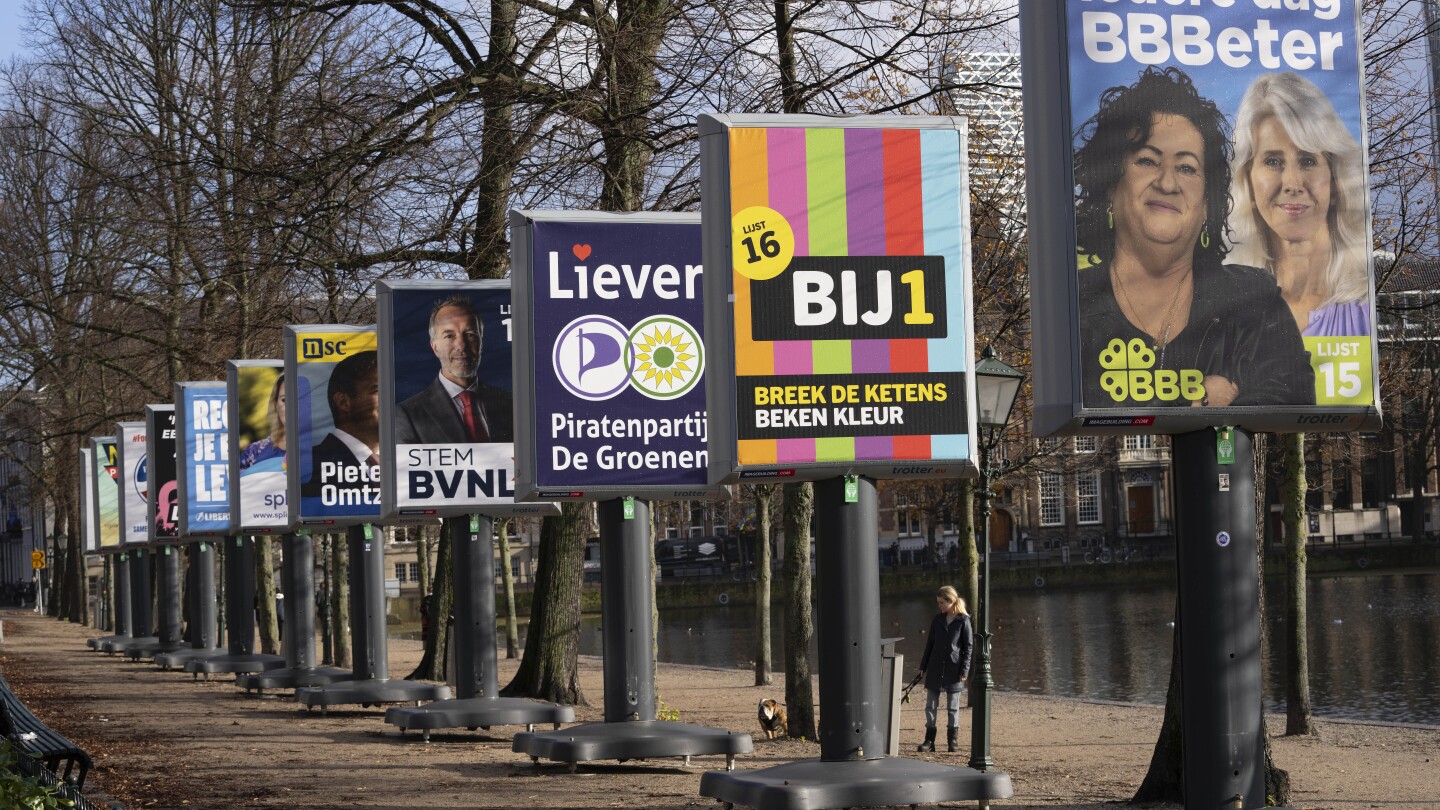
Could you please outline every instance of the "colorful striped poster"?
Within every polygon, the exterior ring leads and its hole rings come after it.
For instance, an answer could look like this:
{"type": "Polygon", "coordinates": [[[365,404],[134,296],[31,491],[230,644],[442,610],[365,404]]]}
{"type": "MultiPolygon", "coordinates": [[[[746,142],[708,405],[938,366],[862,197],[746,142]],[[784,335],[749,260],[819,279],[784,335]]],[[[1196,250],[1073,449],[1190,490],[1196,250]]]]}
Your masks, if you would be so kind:
{"type": "Polygon", "coordinates": [[[735,396],[736,461],[739,468],[798,465],[841,465],[969,459],[972,427],[970,277],[964,130],[954,119],[868,119],[866,126],[814,125],[820,118],[804,117],[804,125],[739,126],[735,116],[727,133],[735,396]]]}

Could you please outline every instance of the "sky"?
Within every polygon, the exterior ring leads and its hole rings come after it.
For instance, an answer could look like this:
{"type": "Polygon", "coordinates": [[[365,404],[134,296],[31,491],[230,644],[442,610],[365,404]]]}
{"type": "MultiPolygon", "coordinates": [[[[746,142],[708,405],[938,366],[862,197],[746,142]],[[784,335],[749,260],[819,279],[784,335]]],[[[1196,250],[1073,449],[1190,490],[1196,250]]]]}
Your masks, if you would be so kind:
{"type": "Polygon", "coordinates": [[[21,51],[23,34],[20,28],[27,15],[24,9],[25,0],[0,0],[0,61],[7,61],[21,51]]]}

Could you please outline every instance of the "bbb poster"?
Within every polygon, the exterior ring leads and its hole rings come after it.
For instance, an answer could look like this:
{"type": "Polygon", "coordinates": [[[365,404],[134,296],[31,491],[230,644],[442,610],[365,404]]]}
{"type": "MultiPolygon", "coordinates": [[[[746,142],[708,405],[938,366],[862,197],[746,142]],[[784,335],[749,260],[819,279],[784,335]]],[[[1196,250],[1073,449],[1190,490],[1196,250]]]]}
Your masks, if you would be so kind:
{"type": "Polygon", "coordinates": [[[704,308],[699,219],[695,215],[512,212],[513,256],[517,334],[519,496],[551,499],[639,496],[682,498],[709,497],[716,492],[707,483],[708,427],[704,379],[707,361],[703,328],[704,308]]]}
{"type": "Polygon", "coordinates": [[[382,410],[382,458],[389,459],[381,490],[385,515],[536,514],[554,509],[546,504],[515,505],[514,434],[510,289],[506,281],[382,281],[378,291],[382,410]]]}
{"type": "Polygon", "coordinates": [[[1253,430],[1355,429],[1378,423],[1376,351],[1360,12],[1357,0],[1203,0],[1148,4],[1058,0],[1022,5],[1022,30],[1027,28],[1027,110],[1064,91],[1068,130],[1062,134],[1074,185],[1062,192],[1050,178],[1051,123],[1027,116],[1031,232],[1053,235],[1032,245],[1031,269],[1036,339],[1036,432],[1142,427],[1149,434],[1241,423],[1253,430]],[[1070,231],[1078,277],[1071,283],[1052,274],[1064,265],[1054,240],[1070,231]],[[1072,364],[1071,350],[1080,364],[1073,385],[1041,366],[1072,364]],[[1073,203],[1062,227],[1054,201],[1058,191],[1073,203]],[[1051,306],[1044,298],[1071,290],[1074,300],[1051,306]],[[1063,343],[1049,334],[1053,324],[1069,324],[1063,343]],[[1053,72],[1047,66],[1057,44],[1063,56],[1053,72]],[[1064,345],[1065,356],[1051,356],[1050,348],[1064,345]]]}
{"type": "Polygon", "coordinates": [[[176,445],[175,411],[173,405],[147,405],[145,409],[147,436],[148,475],[147,480],[147,499],[151,505],[149,512],[151,539],[158,541],[173,541],[179,538],[181,504],[178,491],[176,445]]]}
{"type": "Polygon", "coordinates": [[[228,361],[226,395],[230,474],[230,509],[235,528],[241,532],[266,532],[289,528],[289,517],[286,470],[286,449],[287,445],[285,375],[282,361],[276,360],[228,361]]]}
{"type": "Polygon", "coordinates": [[[143,546],[149,541],[148,486],[149,473],[146,449],[146,426],[144,422],[125,422],[116,424],[119,467],[119,503],[120,541],[122,547],[143,546]]]}
{"type": "Polygon", "coordinates": [[[710,322],[720,328],[711,403],[726,434],[712,466],[712,480],[765,477],[805,479],[857,472],[880,478],[956,475],[973,472],[973,348],[970,289],[966,137],[963,119],[876,117],[834,120],[811,116],[701,116],[707,266],[720,271],[709,278],[710,322]]]}
{"type": "Polygon", "coordinates": [[[340,325],[290,326],[285,328],[287,436],[291,438],[286,461],[291,520],[294,525],[354,525],[379,521],[381,505],[380,402],[377,342],[375,328],[340,325]]]}
{"type": "Polygon", "coordinates": [[[119,487],[119,463],[116,437],[91,437],[90,442],[93,466],[88,475],[93,481],[94,497],[94,520],[97,530],[100,550],[115,549],[120,544],[119,487]]]}
{"type": "Polygon", "coordinates": [[[179,495],[183,506],[180,513],[180,534],[185,537],[226,534],[230,529],[229,486],[230,480],[226,385],[222,382],[183,382],[176,385],[177,427],[178,432],[177,447],[181,455],[178,470],[179,495]]]}

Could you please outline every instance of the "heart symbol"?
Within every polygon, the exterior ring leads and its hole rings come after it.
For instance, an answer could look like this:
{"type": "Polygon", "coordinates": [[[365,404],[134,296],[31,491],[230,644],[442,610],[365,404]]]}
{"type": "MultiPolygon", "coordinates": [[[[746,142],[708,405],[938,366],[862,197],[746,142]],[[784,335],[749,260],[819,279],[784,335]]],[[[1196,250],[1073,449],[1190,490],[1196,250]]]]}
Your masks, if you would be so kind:
{"type": "Polygon", "coordinates": [[[572,252],[579,260],[584,261],[591,255],[592,249],[590,245],[586,244],[577,244],[572,247],[572,252]]]}

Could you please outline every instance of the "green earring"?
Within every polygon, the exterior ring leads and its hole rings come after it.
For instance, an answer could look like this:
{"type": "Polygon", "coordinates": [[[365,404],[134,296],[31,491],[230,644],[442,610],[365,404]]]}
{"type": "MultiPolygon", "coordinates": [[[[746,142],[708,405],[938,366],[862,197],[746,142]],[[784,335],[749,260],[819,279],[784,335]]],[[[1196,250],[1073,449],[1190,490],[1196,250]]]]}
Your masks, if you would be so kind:
{"type": "Polygon", "coordinates": [[[1109,206],[1111,207],[1107,207],[1107,219],[1108,227],[1111,231],[1114,229],[1113,206],[1109,206]]]}
{"type": "Polygon", "coordinates": [[[1202,232],[1199,241],[1201,247],[1208,249],[1210,245],[1210,240],[1208,230],[1208,225],[1202,228],[1202,232]]]}

